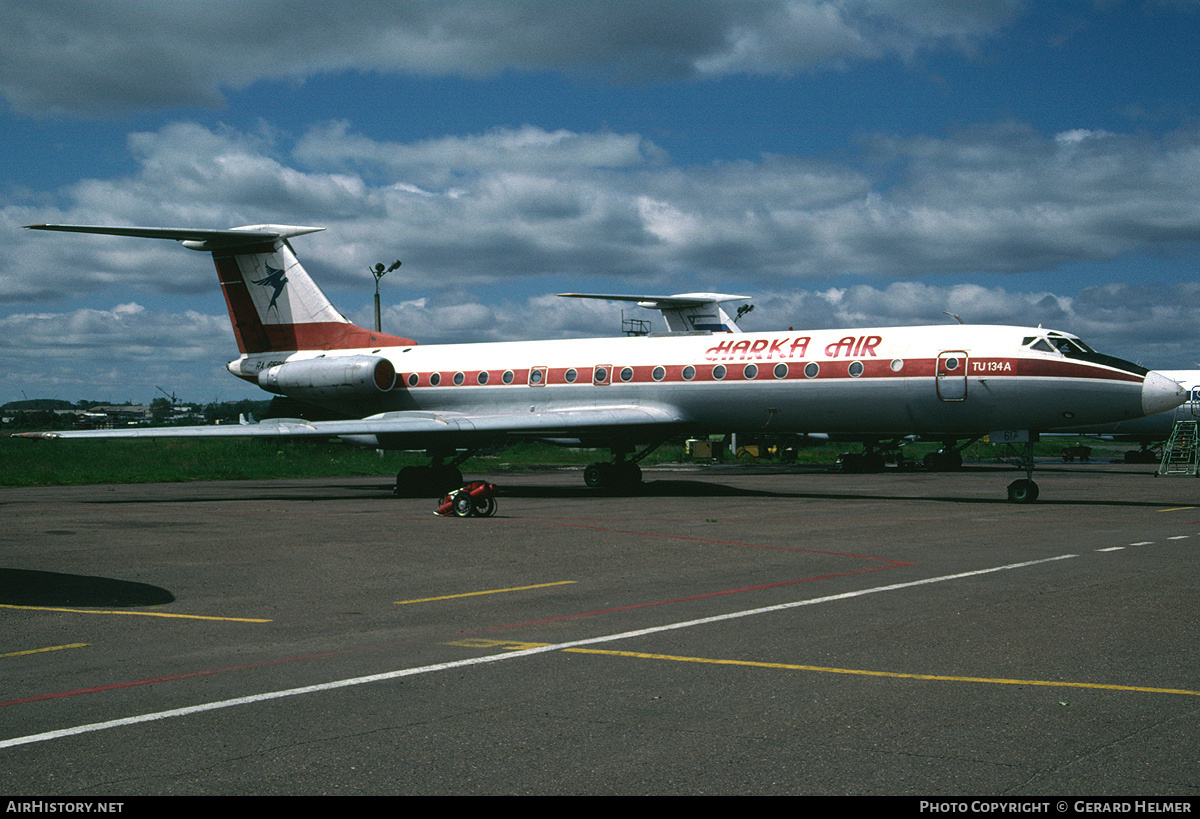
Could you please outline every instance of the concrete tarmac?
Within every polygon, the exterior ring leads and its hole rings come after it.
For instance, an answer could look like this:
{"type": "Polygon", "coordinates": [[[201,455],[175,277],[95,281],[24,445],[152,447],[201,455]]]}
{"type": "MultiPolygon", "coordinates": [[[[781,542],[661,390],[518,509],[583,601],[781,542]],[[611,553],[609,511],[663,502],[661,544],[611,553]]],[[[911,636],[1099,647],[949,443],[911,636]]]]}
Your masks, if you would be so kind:
{"type": "Polygon", "coordinates": [[[0,489],[0,794],[98,797],[149,794],[895,794],[925,796],[1196,796],[1200,791],[1200,661],[1196,578],[1200,569],[1200,481],[1153,477],[1154,466],[1074,464],[1038,469],[1041,501],[1023,507],[1004,500],[1012,468],[976,467],[957,473],[838,474],[825,468],[648,469],[643,490],[623,497],[587,490],[578,471],[490,475],[502,488],[496,518],[436,518],[433,500],[390,498],[387,478],[0,489]]]}

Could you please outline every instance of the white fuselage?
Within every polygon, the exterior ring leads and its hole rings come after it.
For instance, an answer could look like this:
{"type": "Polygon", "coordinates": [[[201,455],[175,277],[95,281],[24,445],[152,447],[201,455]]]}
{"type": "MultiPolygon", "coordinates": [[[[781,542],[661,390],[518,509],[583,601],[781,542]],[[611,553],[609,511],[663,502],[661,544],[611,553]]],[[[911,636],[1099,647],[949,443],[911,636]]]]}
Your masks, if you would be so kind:
{"type": "Polygon", "coordinates": [[[247,379],[279,362],[346,355],[375,355],[390,360],[398,376],[394,388],[380,393],[323,403],[355,417],[385,412],[411,410],[480,414],[524,412],[541,413],[572,408],[646,406],[667,409],[681,430],[723,432],[821,432],[843,434],[964,436],[1004,428],[1042,429],[1128,420],[1178,404],[1176,385],[1130,364],[1096,355],[1093,359],[1031,349],[1029,340],[1047,333],[1040,328],[952,325],[939,326],[438,345],[246,356],[230,364],[231,371],[247,379]]]}

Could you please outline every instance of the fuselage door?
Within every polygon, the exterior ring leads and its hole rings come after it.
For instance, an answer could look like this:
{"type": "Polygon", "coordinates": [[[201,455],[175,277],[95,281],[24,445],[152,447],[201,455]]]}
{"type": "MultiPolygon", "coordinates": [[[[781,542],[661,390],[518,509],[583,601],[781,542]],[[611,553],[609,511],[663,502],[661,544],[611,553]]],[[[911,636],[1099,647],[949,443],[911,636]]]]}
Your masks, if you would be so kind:
{"type": "Polygon", "coordinates": [[[949,402],[964,401],[967,395],[967,353],[963,351],[946,351],[939,354],[937,361],[936,374],[936,386],[937,394],[940,400],[949,402]]]}

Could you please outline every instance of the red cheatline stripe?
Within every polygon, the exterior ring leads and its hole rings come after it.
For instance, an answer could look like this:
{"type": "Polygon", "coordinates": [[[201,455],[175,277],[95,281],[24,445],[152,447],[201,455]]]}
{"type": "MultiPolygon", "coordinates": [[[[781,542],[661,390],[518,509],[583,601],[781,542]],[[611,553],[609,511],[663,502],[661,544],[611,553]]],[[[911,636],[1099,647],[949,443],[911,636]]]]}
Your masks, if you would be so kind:
{"type": "MultiPolygon", "coordinates": [[[[631,365],[632,378],[627,381],[621,378],[622,366],[586,365],[547,368],[539,367],[498,368],[461,370],[463,377],[460,384],[454,384],[455,371],[446,369],[408,371],[401,379],[401,383],[410,388],[430,387],[430,376],[437,372],[440,380],[438,387],[467,386],[522,386],[528,384],[531,368],[546,372],[542,384],[585,386],[631,383],[704,383],[798,381],[838,379],[894,379],[931,378],[936,375],[936,361],[932,359],[905,359],[901,371],[892,371],[889,360],[872,361],[838,359],[815,361],[765,361],[725,362],[691,365],[631,365]],[[593,371],[596,366],[606,369],[606,377],[599,381],[593,381],[593,371]],[[805,365],[818,364],[819,373],[811,377],[804,375],[805,365]],[[863,364],[862,375],[852,376],[849,371],[850,363],[863,364]],[[781,363],[788,365],[787,374],[781,377],[775,375],[775,366],[781,363]],[[745,368],[751,364],[757,365],[757,374],[746,377],[745,368]],[[714,377],[715,367],[725,367],[724,378],[714,377]],[[689,366],[695,371],[692,379],[684,378],[684,371],[689,366]],[[661,366],[664,377],[656,379],[653,372],[661,366]],[[407,380],[414,373],[417,377],[416,385],[407,380]],[[483,385],[479,379],[480,373],[487,373],[483,385]],[[506,382],[502,376],[511,372],[512,378],[506,382]],[[567,374],[573,370],[575,379],[569,381],[567,374]]],[[[1008,378],[1070,378],[1138,383],[1143,380],[1141,376],[1072,362],[1040,362],[1026,359],[979,358],[971,361],[965,377],[993,379],[1008,378]],[[997,369],[974,369],[975,365],[997,369]]],[[[956,372],[950,378],[962,378],[956,372]]]]}

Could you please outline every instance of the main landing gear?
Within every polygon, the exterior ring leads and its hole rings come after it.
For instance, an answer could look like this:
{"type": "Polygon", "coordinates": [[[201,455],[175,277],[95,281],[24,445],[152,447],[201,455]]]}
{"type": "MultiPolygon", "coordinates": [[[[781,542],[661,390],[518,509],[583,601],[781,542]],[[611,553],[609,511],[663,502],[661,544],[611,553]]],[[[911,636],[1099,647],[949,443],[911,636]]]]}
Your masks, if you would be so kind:
{"type": "Polygon", "coordinates": [[[864,451],[860,453],[856,452],[845,452],[840,454],[837,461],[844,473],[858,474],[863,473],[878,473],[883,471],[890,460],[903,465],[903,457],[901,453],[901,439],[894,439],[885,443],[878,440],[863,442],[864,451]]]}
{"type": "Polygon", "coordinates": [[[429,466],[406,466],[398,472],[393,494],[399,497],[441,497],[454,489],[463,486],[463,476],[458,466],[476,453],[479,449],[471,449],[453,458],[449,463],[442,463],[449,456],[445,453],[430,453],[433,461],[429,466]]]}
{"type": "Polygon", "coordinates": [[[960,469],[963,463],[962,451],[980,439],[983,435],[977,435],[966,440],[960,445],[956,439],[944,439],[942,449],[926,454],[923,459],[923,466],[930,471],[954,471],[960,469]]]}
{"type": "Polygon", "coordinates": [[[1158,464],[1162,459],[1161,451],[1157,451],[1146,444],[1142,444],[1139,450],[1127,450],[1124,454],[1124,462],[1127,464],[1144,464],[1149,463],[1158,464]]]}
{"type": "Polygon", "coordinates": [[[662,442],[659,442],[628,458],[631,447],[623,449],[616,447],[611,448],[616,459],[612,462],[593,462],[584,469],[584,481],[588,487],[613,490],[627,490],[642,484],[642,474],[637,462],[644,458],[660,446],[662,442]]]}

